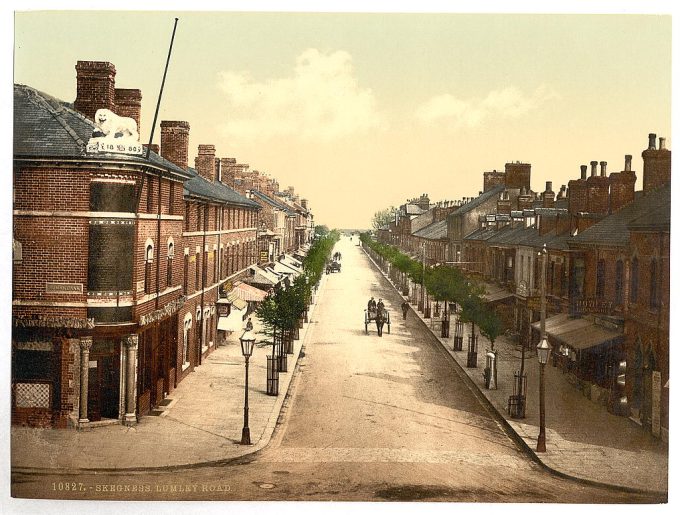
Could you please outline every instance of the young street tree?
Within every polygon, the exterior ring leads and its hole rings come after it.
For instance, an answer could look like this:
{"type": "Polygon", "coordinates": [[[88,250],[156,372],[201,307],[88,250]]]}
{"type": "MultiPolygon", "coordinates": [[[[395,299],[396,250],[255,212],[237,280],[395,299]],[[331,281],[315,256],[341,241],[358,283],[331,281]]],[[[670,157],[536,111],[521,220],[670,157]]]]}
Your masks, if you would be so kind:
{"type": "Polygon", "coordinates": [[[389,207],[391,208],[384,209],[377,212],[373,215],[372,224],[372,228],[375,230],[385,227],[391,222],[394,221],[395,214],[397,210],[394,206],[389,207]]]}

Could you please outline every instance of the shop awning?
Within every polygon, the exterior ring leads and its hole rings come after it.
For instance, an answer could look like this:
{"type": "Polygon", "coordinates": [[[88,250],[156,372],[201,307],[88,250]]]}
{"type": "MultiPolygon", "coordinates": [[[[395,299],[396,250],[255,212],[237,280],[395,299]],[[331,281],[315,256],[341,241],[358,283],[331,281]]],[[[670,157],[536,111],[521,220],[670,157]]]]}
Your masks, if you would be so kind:
{"type": "Polygon", "coordinates": [[[272,286],[277,284],[281,281],[281,277],[277,273],[272,270],[255,265],[251,265],[253,266],[249,267],[252,272],[252,276],[249,281],[256,284],[270,285],[272,286]]]}
{"type": "MultiPolygon", "coordinates": [[[[571,318],[566,314],[559,314],[546,319],[546,332],[548,336],[576,350],[583,350],[597,346],[623,336],[620,331],[611,330],[598,325],[593,321],[587,318],[571,318]]],[[[540,330],[540,321],[532,324],[533,329],[540,330]]]]}
{"type": "Polygon", "coordinates": [[[242,282],[236,282],[232,291],[237,295],[239,299],[246,301],[256,302],[260,302],[264,300],[267,295],[264,291],[242,282]]]}
{"type": "Polygon", "coordinates": [[[239,310],[243,310],[247,308],[247,302],[239,297],[233,290],[227,294],[226,298],[222,298],[218,299],[217,304],[231,304],[233,308],[239,310]]]}
{"type": "Polygon", "coordinates": [[[487,303],[491,303],[506,299],[515,296],[511,292],[501,287],[494,284],[486,283],[482,283],[486,291],[482,296],[483,301],[487,303]]]}

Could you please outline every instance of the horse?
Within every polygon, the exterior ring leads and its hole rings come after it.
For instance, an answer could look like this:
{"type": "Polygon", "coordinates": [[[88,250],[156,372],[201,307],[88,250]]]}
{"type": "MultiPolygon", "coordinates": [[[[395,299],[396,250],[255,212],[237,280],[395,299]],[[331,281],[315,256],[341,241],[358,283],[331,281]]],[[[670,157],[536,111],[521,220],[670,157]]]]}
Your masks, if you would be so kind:
{"type": "Polygon", "coordinates": [[[382,337],[383,327],[386,321],[386,319],[385,312],[382,310],[378,310],[375,317],[376,326],[378,334],[378,336],[382,337]]]}

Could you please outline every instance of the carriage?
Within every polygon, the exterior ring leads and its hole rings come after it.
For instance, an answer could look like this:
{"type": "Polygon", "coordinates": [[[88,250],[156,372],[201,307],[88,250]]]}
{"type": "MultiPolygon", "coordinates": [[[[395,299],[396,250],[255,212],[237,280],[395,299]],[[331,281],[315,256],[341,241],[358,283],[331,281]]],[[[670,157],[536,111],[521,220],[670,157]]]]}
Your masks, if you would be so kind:
{"type": "Polygon", "coordinates": [[[326,269],[326,274],[330,273],[339,272],[341,271],[341,265],[338,261],[334,261],[327,264],[326,269]]]}
{"type": "Polygon", "coordinates": [[[369,309],[365,309],[365,321],[364,319],[365,326],[365,333],[368,334],[368,327],[371,322],[375,322],[379,336],[382,336],[383,326],[387,323],[387,327],[388,335],[390,332],[390,315],[388,310],[383,309],[379,312],[376,307],[369,309]]]}

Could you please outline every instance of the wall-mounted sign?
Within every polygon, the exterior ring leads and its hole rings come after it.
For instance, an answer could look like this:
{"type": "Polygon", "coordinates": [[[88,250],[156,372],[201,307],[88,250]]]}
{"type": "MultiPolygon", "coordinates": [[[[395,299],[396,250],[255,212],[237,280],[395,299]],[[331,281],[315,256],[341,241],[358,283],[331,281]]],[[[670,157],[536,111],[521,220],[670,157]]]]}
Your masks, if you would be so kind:
{"type": "Polygon", "coordinates": [[[47,282],[45,285],[45,289],[46,293],[63,294],[83,294],[83,283],[67,283],[47,282]]]}

